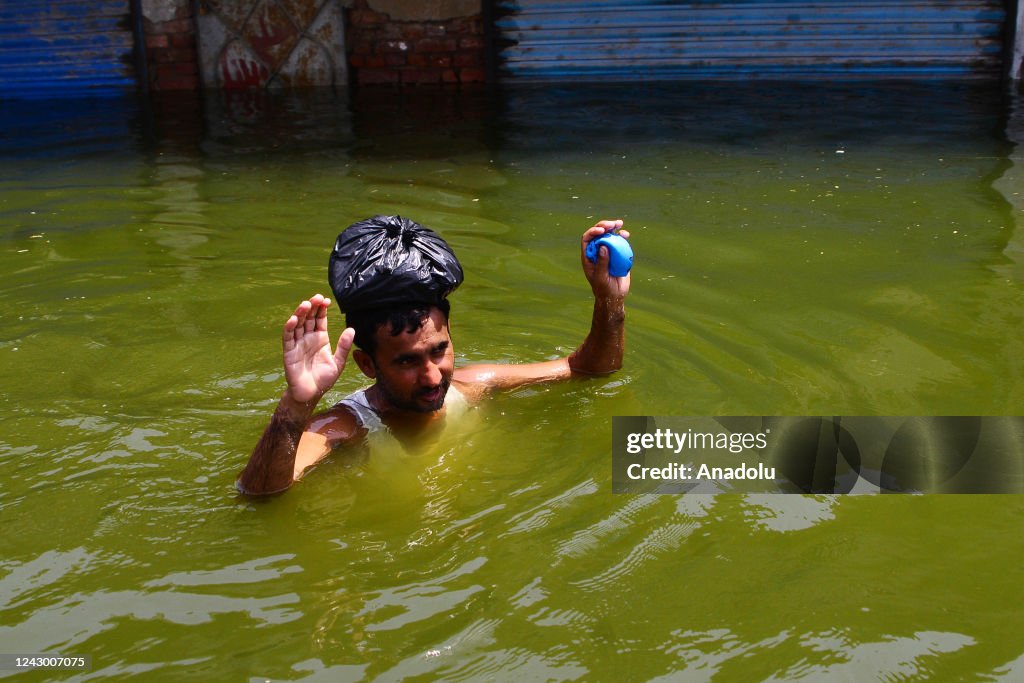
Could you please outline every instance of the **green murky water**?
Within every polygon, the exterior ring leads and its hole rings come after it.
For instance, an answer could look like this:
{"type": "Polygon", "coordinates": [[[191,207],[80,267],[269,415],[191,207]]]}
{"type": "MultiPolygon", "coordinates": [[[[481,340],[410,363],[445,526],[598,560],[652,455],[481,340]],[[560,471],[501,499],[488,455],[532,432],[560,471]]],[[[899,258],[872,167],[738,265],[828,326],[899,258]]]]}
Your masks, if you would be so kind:
{"type": "MultiPolygon", "coordinates": [[[[1024,258],[1019,105],[997,89],[942,84],[838,87],[761,85],[525,89],[495,97],[424,92],[283,100],[230,99],[140,106],[130,101],[4,103],[0,169],[0,478],[0,652],[92,655],[92,673],[18,674],[20,679],[266,680],[1015,680],[1023,676],[1024,502],[1019,496],[620,496],[610,494],[610,418],[616,414],[1017,415],[1023,402],[1024,258]],[[489,401],[416,456],[381,451],[361,469],[330,460],[282,497],[255,502],[235,496],[232,486],[281,391],[278,328],[298,299],[325,289],[327,253],[342,226],[379,212],[404,214],[439,230],[455,247],[469,276],[454,298],[453,330],[459,361],[540,361],[570,352],[589,323],[588,289],[578,266],[577,236],[598,217],[624,217],[638,255],[628,309],[626,369],[611,378],[524,390],[489,401]]],[[[328,398],[338,398],[363,384],[352,367],[328,398]]]]}

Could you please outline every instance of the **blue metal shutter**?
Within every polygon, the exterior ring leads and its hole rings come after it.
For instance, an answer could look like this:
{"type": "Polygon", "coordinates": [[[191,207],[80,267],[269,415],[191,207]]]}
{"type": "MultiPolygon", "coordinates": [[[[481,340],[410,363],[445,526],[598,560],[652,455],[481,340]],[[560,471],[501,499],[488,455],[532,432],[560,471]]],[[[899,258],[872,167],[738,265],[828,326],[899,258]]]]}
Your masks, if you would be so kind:
{"type": "Polygon", "coordinates": [[[25,97],[73,92],[109,87],[134,86],[136,81],[133,53],[134,44],[129,0],[0,0],[0,97],[25,97]]]}
{"type": "Polygon", "coordinates": [[[727,78],[753,76],[765,78],[997,77],[1001,71],[1005,12],[1000,0],[887,1],[879,0],[735,0],[731,2],[631,0],[497,0],[495,23],[499,33],[498,77],[528,80],[727,78]]]}

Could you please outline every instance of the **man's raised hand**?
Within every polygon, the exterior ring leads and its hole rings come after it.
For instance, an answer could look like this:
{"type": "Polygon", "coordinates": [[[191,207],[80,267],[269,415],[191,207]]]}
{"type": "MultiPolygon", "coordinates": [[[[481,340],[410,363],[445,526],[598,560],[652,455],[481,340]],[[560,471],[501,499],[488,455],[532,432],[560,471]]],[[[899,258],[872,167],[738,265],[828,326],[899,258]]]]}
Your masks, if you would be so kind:
{"type": "Polygon", "coordinates": [[[327,316],[330,300],[317,293],[308,300],[302,301],[285,324],[282,332],[283,361],[289,394],[293,400],[302,403],[316,402],[334,385],[344,368],[348,354],[353,342],[354,330],[347,328],[341,333],[336,350],[332,355],[328,333],[327,316]]]}
{"type": "Polygon", "coordinates": [[[610,257],[607,247],[601,246],[598,250],[598,263],[592,263],[586,256],[586,248],[589,242],[607,233],[614,233],[628,239],[631,233],[621,229],[623,225],[623,220],[602,220],[586,231],[581,238],[581,261],[585,276],[590,284],[596,298],[617,299],[623,299],[629,291],[630,283],[630,274],[620,277],[611,276],[608,271],[610,257]]]}

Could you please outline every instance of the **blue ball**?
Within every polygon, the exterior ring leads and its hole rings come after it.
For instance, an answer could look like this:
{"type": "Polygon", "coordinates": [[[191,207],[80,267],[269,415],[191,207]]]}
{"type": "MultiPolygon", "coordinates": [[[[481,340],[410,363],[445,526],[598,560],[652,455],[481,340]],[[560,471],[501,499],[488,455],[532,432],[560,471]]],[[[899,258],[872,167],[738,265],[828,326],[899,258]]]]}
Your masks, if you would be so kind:
{"type": "Polygon", "coordinates": [[[585,252],[586,257],[593,263],[598,263],[599,246],[606,246],[609,252],[609,274],[615,277],[622,277],[628,274],[633,264],[634,255],[628,240],[616,234],[607,233],[588,243],[585,252]]]}

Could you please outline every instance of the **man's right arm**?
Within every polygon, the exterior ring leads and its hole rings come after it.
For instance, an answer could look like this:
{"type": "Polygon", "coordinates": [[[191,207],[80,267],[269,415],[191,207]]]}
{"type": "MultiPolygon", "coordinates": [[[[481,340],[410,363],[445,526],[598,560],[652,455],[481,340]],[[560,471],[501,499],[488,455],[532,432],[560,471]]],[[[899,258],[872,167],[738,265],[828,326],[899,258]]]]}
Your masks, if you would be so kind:
{"type": "Polygon", "coordinates": [[[587,244],[605,234],[617,232],[623,237],[629,238],[629,232],[621,230],[622,220],[602,220],[583,233],[580,244],[580,258],[583,271],[594,295],[594,304],[590,330],[581,345],[567,357],[555,360],[523,364],[482,364],[469,366],[456,370],[454,378],[462,392],[478,398],[494,389],[509,389],[528,384],[563,380],[577,376],[606,375],[621,369],[625,346],[625,298],[630,288],[630,275],[612,276],[609,272],[610,255],[606,246],[600,248],[597,263],[592,263],[585,255],[587,244]]]}
{"type": "Polygon", "coordinates": [[[245,468],[238,477],[236,485],[240,492],[249,495],[268,495],[288,489],[308,469],[324,458],[334,449],[361,436],[361,429],[352,414],[341,408],[310,417],[311,408],[295,402],[286,393],[282,398],[245,468]]]}
{"type": "Polygon", "coordinates": [[[288,385],[268,425],[236,483],[242,494],[265,495],[285,490],[309,467],[324,457],[336,446],[355,437],[359,429],[354,417],[342,408],[314,417],[313,413],[320,399],[334,384],[342,372],[355,333],[347,328],[339,339],[337,350],[332,355],[327,330],[327,310],[331,301],[318,294],[301,304],[284,325],[282,340],[285,375],[288,385]]]}

